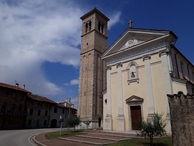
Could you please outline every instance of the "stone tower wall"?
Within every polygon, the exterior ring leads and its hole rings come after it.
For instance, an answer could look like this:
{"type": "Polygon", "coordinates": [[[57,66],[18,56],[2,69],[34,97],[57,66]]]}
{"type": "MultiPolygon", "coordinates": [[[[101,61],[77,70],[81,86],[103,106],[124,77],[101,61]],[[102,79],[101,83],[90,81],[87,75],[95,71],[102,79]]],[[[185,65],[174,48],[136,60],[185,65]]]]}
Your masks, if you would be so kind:
{"type": "Polygon", "coordinates": [[[168,95],[170,108],[171,124],[172,130],[173,146],[194,146],[194,95],[180,95],[182,96],[176,95],[168,95]]]}
{"type": "Polygon", "coordinates": [[[81,17],[82,21],[81,51],[80,58],[80,67],[79,90],[78,115],[82,121],[89,121],[97,123],[97,122],[101,121],[103,114],[103,107],[102,92],[104,88],[105,90],[105,65],[104,61],[102,61],[101,57],[104,51],[106,50],[107,46],[107,23],[109,19],[99,11],[95,8],[94,9],[83,16],[81,17]],[[103,30],[102,32],[99,26],[102,26],[102,22],[103,24],[103,30]],[[88,28],[88,24],[90,24],[89,29],[85,29],[88,28]]]}

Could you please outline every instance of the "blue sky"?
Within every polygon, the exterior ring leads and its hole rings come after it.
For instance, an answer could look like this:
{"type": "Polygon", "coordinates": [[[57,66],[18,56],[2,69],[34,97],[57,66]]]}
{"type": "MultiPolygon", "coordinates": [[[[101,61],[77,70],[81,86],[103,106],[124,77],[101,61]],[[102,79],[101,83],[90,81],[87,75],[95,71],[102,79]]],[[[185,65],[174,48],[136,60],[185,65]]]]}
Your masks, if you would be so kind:
{"type": "Polygon", "coordinates": [[[81,32],[81,22],[80,17],[95,7],[110,18],[108,34],[108,46],[128,27],[128,21],[133,18],[133,27],[136,28],[171,30],[179,37],[175,45],[193,64],[194,62],[194,47],[193,43],[194,35],[194,0],[188,0],[185,1],[179,0],[119,0],[61,0],[0,0],[0,82],[2,82],[14,85],[16,81],[20,83],[21,87],[24,83],[27,89],[33,93],[45,96],[55,101],[63,101],[67,99],[67,97],[71,97],[74,104],[77,105],[78,89],[80,44],[81,40],[80,36],[81,32]]]}

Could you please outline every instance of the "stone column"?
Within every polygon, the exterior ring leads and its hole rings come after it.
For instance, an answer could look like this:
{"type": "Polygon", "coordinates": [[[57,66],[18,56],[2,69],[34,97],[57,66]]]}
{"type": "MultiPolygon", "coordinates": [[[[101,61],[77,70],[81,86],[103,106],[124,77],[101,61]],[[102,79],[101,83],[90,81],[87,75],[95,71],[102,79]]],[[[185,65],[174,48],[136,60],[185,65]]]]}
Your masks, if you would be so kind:
{"type": "Polygon", "coordinates": [[[170,67],[170,62],[169,62],[170,60],[168,54],[168,50],[166,50],[161,52],[160,51],[159,55],[161,58],[162,65],[163,77],[164,82],[165,96],[164,98],[166,98],[166,110],[167,114],[166,116],[166,120],[167,126],[166,124],[167,133],[171,133],[170,117],[169,106],[168,101],[167,94],[173,94],[172,89],[172,83],[170,75],[171,69],[170,71],[169,65],[170,67]]]}
{"type": "Polygon", "coordinates": [[[123,102],[123,98],[122,83],[122,63],[118,63],[117,65],[118,71],[117,75],[118,73],[118,109],[117,124],[117,130],[120,131],[124,131],[125,129],[125,124],[124,115],[123,102]]]}
{"type": "Polygon", "coordinates": [[[151,59],[150,55],[146,55],[148,56],[144,56],[143,59],[145,66],[145,72],[146,86],[148,105],[148,116],[147,120],[150,121],[152,119],[152,115],[155,113],[154,104],[153,88],[152,81],[151,69],[150,64],[150,59],[151,59]]]}
{"type": "Polygon", "coordinates": [[[107,67],[107,111],[105,119],[105,125],[104,130],[112,130],[112,116],[111,101],[111,77],[110,75],[111,67],[107,67]]]}

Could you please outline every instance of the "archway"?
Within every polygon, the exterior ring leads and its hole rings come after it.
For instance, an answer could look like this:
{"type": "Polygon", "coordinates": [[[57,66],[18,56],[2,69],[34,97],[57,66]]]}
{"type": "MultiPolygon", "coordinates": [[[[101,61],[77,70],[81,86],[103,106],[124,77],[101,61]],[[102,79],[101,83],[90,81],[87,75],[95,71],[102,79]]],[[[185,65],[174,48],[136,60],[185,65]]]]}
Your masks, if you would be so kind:
{"type": "Polygon", "coordinates": [[[51,122],[51,126],[49,127],[53,128],[57,128],[57,120],[56,119],[52,119],[51,122]]]}

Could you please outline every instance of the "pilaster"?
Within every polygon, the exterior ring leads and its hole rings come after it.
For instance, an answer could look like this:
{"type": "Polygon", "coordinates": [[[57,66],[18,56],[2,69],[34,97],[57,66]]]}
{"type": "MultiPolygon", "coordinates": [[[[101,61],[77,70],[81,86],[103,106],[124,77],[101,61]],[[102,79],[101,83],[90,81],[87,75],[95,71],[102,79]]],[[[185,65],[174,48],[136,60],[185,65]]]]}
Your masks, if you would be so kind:
{"type": "Polygon", "coordinates": [[[150,117],[149,115],[151,115],[155,112],[154,103],[153,89],[152,80],[151,70],[150,63],[151,56],[149,55],[145,56],[144,55],[143,59],[145,66],[145,71],[146,87],[147,95],[148,105],[148,117],[150,117]]]}
{"type": "Polygon", "coordinates": [[[107,111],[105,119],[105,125],[104,130],[112,130],[112,116],[111,101],[111,78],[110,76],[111,68],[109,65],[107,68],[107,111]]]}
{"type": "MultiPolygon", "coordinates": [[[[170,75],[171,71],[171,69],[169,65],[170,65],[170,61],[169,63],[170,59],[168,54],[169,52],[168,48],[167,50],[166,50],[159,52],[159,56],[161,57],[162,67],[163,74],[164,86],[166,98],[166,113],[167,111],[166,116],[166,129],[170,130],[171,129],[170,120],[170,114],[168,101],[167,94],[173,94],[172,89],[172,83],[170,75]]],[[[167,131],[167,133],[170,133],[170,131],[167,131]]]]}
{"type": "Polygon", "coordinates": [[[117,124],[117,130],[120,131],[124,131],[125,129],[125,125],[124,114],[123,103],[123,99],[122,84],[122,63],[118,63],[117,65],[118,73],[117,72],[118,76],[118,109],[117,124]]]}

